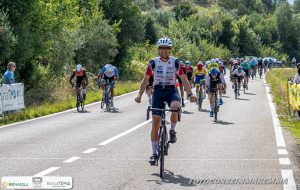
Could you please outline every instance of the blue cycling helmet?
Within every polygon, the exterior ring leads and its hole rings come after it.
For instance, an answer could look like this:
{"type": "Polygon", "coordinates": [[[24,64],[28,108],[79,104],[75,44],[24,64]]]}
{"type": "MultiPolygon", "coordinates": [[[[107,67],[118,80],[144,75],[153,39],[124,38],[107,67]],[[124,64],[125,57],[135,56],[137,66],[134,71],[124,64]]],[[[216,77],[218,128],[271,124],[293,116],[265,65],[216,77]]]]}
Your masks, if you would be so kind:
{"type": "Polygon", "coordinates": [[[76,67],[76,72],[79,73],[80,72],[82,68],[81,64],[78,64],[76,67]]]}
{"type": "Polygon", "coordinates": [[[211,75],[212,75],[216,76],[219,72],[217,68],[216,67],[212,67],[210,71],[211,75]]]}
{"type": "Polygon", "coordinates": [[[242,72],[242,67],[240,66],[239,65],[238,70],[239,73],[242,72]]]}

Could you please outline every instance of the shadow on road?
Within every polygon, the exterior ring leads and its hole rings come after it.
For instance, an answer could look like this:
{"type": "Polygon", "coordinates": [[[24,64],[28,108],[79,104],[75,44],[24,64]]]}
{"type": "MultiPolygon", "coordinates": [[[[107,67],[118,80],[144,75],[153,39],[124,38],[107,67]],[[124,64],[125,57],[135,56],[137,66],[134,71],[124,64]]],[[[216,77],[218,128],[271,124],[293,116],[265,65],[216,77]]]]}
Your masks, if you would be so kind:
{"type": "MultiPolygon", "coordinates": [[[[174,175],[174,173],[168,170],[165,170],[164,174],[163,179],[155,180],[146,180],[149,182],[155,182],[157,184],[162,185],[167,183],[168,184],[177,184],[181,186],[189,187],[196,186],[195,184],[191,183],[192,179],[184,177],[185,176],[179,175],[174,175]]],[[[151,174],[151,175],[159,177],[159,173],[153,173],[155,174],[151,174]]]]}
{"type": "Polygon", "coordinates": [[[80,113],[78,114],[87,113],[91,113],[91,111],[83,110],[85,111],[79,111],[81,112],[75,111],[71,113],[80,113]]]}
{"type": "Polygon", "coordinates": [[[221,97],[226,98],[231,98],[228,96],[224,96],[224,95],[221,97]]]}
{"type": "Polygon", "coordinates": [[[214,124],[228,125],[233,125],[234,123],[224,121],[220,120],[216,121],[214,124]]]}
{"type": "Polygon", "coordinates": [[[257,94],[251,93],[246,92],[245,94],[248,95],[255,95],[257,94]]]}
{"type": "Polygon", "coordinates": [[[237,100],[250,101],[250,99],[240,98],[237,99],[237,100]]]}
{"type": "Polygon", "coordinates": [[[202,109],[198,112],[203,112],[208,113],[211,111],[206,109],[202,109]]]}
{"type": "Polygon", "coordinates": [[[182,114],[194,114],[194,112],[182,111],[182,114]]]}

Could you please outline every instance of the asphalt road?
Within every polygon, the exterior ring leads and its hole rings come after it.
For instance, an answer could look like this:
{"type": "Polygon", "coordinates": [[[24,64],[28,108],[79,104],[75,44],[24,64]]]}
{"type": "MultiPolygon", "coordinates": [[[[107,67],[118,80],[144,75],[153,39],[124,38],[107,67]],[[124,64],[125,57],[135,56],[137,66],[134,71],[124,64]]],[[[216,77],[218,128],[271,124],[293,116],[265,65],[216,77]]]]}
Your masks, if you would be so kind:
{"type": "MultiPolygon", "coordinates": [[[[245,95],[242,91],[239,100],[234,99],[233,90],[229,87],[219,114],[219,120],[216,124],[208,113],[209,105],[206,99],[204,103],[204,110],[199,112],[195,104],[187,103],[182,116],[182,120],[177,127],[177,142],[170,147],[165,166],[166,172],[163,181],[159,177],[159,167],[149,165],[148,160],[151,153],[151,144],[150,139],[151,121],[145,123],[147,99],[144,95],[142,104],[135,104],[134,99],[136,92],[115,99],[115,104],[120,110],[116,113],[108,113],[100,110],[100,105],[96,104],[86,107],[87,113],[78,113],[74,110],[61,114],[7,127],[0,128],[0,176],[31,176],[35,175],[60,176],[73,176],[73,190],[136,189],[201,189],[242,190],[246,189],[265,190],[275,190],[284,189],[283,184],[240,184],[235,180],[282,180],[284,171],[291,169],[291,165],[284,162],[280,163],[277,142],[274,130],[272,116],[263,80],[257,78],[249,83],[249,91],[245,95]],[[217,179],[217,181],[206,181],[217,179]],[[42,172],[52,170],[52,172],[42,172]]],[[[289,179],[289,185],[285,186],[285,189],[297,189],[289,179]]],[[[294,171],[294,175],[299,176],[299,171],[294,171]]]]}

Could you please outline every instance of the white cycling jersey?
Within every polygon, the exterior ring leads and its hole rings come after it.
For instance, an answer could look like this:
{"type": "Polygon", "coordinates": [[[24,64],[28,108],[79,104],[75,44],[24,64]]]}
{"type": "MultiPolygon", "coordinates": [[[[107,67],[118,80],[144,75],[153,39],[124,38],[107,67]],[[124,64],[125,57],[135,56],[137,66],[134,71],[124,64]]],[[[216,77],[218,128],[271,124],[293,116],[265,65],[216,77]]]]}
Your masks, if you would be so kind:
{"type": "Polygon", "coordinates": [[[245,72],[244,71],[240,72],[238,72],[238,69],[235,69],[232,73],[232,75],[237,75],[235,76],[241,77],[245,76],[245,72]]]}

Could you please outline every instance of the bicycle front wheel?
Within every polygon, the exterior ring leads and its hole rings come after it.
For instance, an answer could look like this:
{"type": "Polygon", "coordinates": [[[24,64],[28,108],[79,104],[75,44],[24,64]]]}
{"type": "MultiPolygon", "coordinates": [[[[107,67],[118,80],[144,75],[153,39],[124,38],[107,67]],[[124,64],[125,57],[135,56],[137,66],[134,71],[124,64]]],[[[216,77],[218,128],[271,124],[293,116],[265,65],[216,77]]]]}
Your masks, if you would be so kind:
{"type": "Polygon", "coordinates": [[[214,116],[214,120],[216,123],[217,119],[218,107],[218,100],[219,99],[215,98],[214,107],[214,113],[215,111],[214,116]]]}
{"type": "Polygon", "coordinates": [[[166,131],[164,127],[162,127],[161,130],[160,146],[160,151],[159,155],[160,159],[160,177],[163,178],[164,168],[164,161],[165,151],[166,131]]]}

